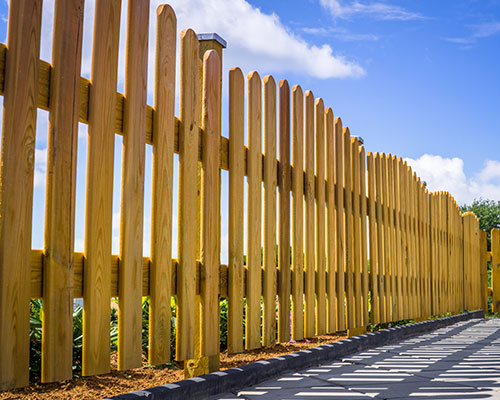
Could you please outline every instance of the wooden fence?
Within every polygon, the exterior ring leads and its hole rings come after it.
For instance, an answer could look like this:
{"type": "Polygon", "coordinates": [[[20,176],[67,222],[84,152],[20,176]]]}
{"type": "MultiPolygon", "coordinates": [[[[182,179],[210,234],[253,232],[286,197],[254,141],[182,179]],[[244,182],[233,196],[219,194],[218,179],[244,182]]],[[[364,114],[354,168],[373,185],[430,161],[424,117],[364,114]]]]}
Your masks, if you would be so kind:
{"type": "Polygon", "coordinates": [[[229,70],[229,138],[221,135],[221,69],[222,47],[216,40],[199,41],[192,29],[180,33],[180,113],[175,117],[176,16],[169,6],[158,7],[153,107],[146,104],[149,1],[129,0],[125,82],[125,95],[116,93],[121,0],[96,0],[91,80],[80,78],[83,0],[55,0],[52,65],[39,60],[42,0],[18,0],[10,2],[7,46],[0,45],[0,87],[4,102],[1,156],[0,231],[0,384],[1,390],[28,385],[30,298],[43,298],[42,382],[72,378],[72,299],[84,297],[83,375],[103,374],[110,371],[110,299],[117,296],[119,307],[118,369],[129,369],[141,366],[142,296],[150,297],[149,364],[164,364],[170,359],[171,297],[176,301],[176,360],[206,361],[205,369],[217,370],[219,357],[219,298],[228,298],[228,349],[232,353],[316,335],[348,330],[349,334],[365,332],[368,325],[482,308],[485,289],[478,220],[471,212],[462,215],[449,193],[431,193],[401,157],[367,153],[360,142],[312,92],[251,72],[246,80],[239,68],[229,70]],[[35,137],[37,107],[49,111],[48,152],[44,250],[31,249],[35,137]],[[88,124],[84,253],[74,253],[76,161],[78,121],[88,124]],[[119,255],[111,254],[114,134],[123,135],[120,240],[119,255]],[[151,257],[142,257],[145,161],[145,146],[153,146],[151,257]],[[229,265],[220,265],[221,231],[221,196],[228,196],[229,265]],[[178,182],[178,259],[172,259],[173,182],[178,182]],[[220,170],[229,170],[229,193],[220,193],[220,170]],[[173,179],[174,152],[178,154],[178,178],[173,179]]]}

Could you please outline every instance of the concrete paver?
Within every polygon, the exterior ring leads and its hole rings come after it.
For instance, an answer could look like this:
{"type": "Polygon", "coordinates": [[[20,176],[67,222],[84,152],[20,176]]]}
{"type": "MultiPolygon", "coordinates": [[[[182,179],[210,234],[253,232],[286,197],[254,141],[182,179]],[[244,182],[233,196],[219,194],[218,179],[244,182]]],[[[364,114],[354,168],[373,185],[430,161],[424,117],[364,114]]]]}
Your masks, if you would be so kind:
{"type": "Polygon", "coordinates": [[[418,399],[500,399],[500,319],[478,319],[461,322],[411,339],[361,352],[311,368],[278,377],[241,390],[235,393],[227,393],[211,397],[211,400],[226,399],[270,400],[287,399],[418,399]]]}

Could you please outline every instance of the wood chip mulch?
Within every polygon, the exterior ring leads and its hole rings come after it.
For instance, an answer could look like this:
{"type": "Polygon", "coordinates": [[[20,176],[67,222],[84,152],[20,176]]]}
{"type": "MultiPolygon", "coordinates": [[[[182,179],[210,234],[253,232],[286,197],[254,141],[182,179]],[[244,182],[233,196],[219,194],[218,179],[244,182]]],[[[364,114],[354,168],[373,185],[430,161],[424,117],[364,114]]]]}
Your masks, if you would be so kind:
{"type": "MultiPolygon", "coordinates": [[[[25,399],[34,400],[57,399],[71,400],[76,399],[100,399],[116,395],[148,388],[178,381],[184,378],[182,363],[177,363],[168,367],[152,367],[144,363],[143,367],[131,370],[121,371],[116,371],[116,354],[112,354],[112,371],[108,374],[98,376],[84,377],[56,383],[34,383],[25,388],[0,393],[0,399],[25,399]]],[[[228,355],[226,350],[221,353],[220,369],[223,370],[274,357],[310,348],[344,339],[346,336],[323,335],[318,337],[297,342],[281,343],[273,346],[247,351],[243,353],[228,355]]]]}

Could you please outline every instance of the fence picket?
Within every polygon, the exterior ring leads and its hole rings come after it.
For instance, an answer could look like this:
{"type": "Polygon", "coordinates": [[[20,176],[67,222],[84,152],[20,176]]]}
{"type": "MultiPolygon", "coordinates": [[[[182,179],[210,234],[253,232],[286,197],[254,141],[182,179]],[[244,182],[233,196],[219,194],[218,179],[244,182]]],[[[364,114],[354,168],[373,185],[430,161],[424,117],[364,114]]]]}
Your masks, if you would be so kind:
{"type": "Polygon", "coordinates": [[[111,290],[112,203],[114,140],[116,97],[121,0],[97,1],[95,10],[94,37],[99,38],[93,42],[91,81],[92,89],[89,96],[87,165],[84,260],[84,269],[85,277],[83,291],[83,305],[85,317],[83,323],[82,375],[86,376],[107,373],[110,369],[110,333],[109,329],[111,290]]]}
{"type": "Polygon", "coordinates": [[[29,380],[29,301],[30,297],[29,282],[26,278],[30,273],[34,167],[35,161],[35,138],[37,114],[38,62],[40,51],[40,41],[42,0],[19,0],[11,3],[9,8],[8,39],[9,56],[5,62],[5,72],[0,171],[0,293],[0,390],[4,390],[27,385],[29,380]]]}
{"type": "Polygon", "coordinates": [[[41,381],[47,382],[72,379],[73,342],[71,333],[73,326],[73,264],[75,215],[76,165],[78,134],[78,108],[79,104],[83,13],[79,12],[83,5],[83,0],[59,1],[55,2],[53,45],[53,61],[54,69],[51,79],[51,111],[49,115],[46,206],[44,276],[43,300],[44,298],[42,333],[44,339],[42,343],[42,364],[41,381]]]}
{"type": "Polygon", "coordinates": [[[278,248],[279,286],[278,295],[279,299],[278,310],[278,342],[288,342],[290,338],[290,239],[290,197],[291,183],[290,160],[290,92],[288,83],[285,79],[279,82],[279,119],[278,123],[279,145],[279,167],[278,172],[279,202],[278,219],[279,241],[278,248]]]}
{"type": "MultiPolygon", "coordinates": [[[[263,299],[264,303],[263,312],[263,330],[262,345],[266,346],[274,344],[276,340],[276,279],[277,275],[276,270],[277,264],[276,241],[276,197],[277,175],[276,146],[276,85],[274,79],[270,76],[264,77],[264,101],[263,105],[264,111],[264,146],[265,150],[264,171],[264,239],[263,258],[264,266],[263,299]]],[[[243,207],[242,203],[239,207],[243,207]]]]}
{"type": "Polygon", "coordinates": [[[151,255],[150,284],[149,337],[149,363],[153,365],[159,365],[170,361],[171,310],[172,280],[172,213],[173,191],[173,167],[175,116],[175,89],[176,17],[172,8],[166,4],[157,8],[155,72],[154,128],[152,166],[151,255]]]}
{"type": "Polygon", "coordinates": [[[197,254],[197,232],[198,206],[197,202],[198,162],[200,106],[199,73],[199,43],[196,35],[192,29],[181,31],[180,48],[180,117],[181,125],[179,133],[179,181],[178,256],[179,262],[177,270],[177,293],[176,314],[177,318],[176,341],[176,360],[187,360],[193,358],[195,354],[195,309],[197,254]]]}
{"type": "Polygon", "coordinates": [[[316,254],[316,334],[319,335],[326,333],[326,282],[325,278],[326,264],[325,241],[326,237],[325,222],[325,119],[324,104],[322,99],[318,98],[315,102],[315,144],[316,166],[316,217],[315,221],[316,229],[316,236],[315,234],[316,244],[315,248],[316,254]]]}
{"type": "Polygon", "coordinates": [[[375,170],[375,162],[374,155],[368,151],[367,156],[368,193],[369,205],[368,209],[369,225],[369,254],[370,260],[369,264],[370,274],[371,315],[370,324],[378,324],[380,321],[380,300],[378,287],[379,261],[378,251],[379,247],[378,242],[379,238],[377,234],[378,227],[377,212],[375,200],[376,183],[375,170]]]}
{"type": "Polygon", "coordinates": [[[314,136],[314,97],[312,91],[306,91],[305,96],[305,116],[304,120],[305,124],[305,202],[305,299],[305,337],[313,337],[315,332],[315,208],[315,196],[314,163],[315,159],[314,136]]]}
{"type": "Polygon", "coordinates": [[[243,75],[239,68],[232,68],[229,73],[229,194],[228,207],[229,211],[228,226],[229,243],[228,248],[229,257],[228,276],[228,352],[235,353],[243,351],[244,346],[243,339],[243,303],[244,291],[243,284],[244,268],[243,264],[244,226],[244,177],[245,171],[244,148],[244,93],[245,83],[243,75]]]}
{"type": "Polygon", "coordinates": [[[261,102],[262,95],[261,90],[261,80],[257,72],[253,72],[248,75],[247,84],[248,89],[247,104],[247,141],[248,145],[247,164],[247,251],[246,264],[247,268],[246,305],[246,349],[252,349],[260,347],[261,341],[260,327],[261,323],[261,208],[262,167],[261,132],[262,111],[261,102]]]}
{"type": "Polygon", "coordinates": [[[326,177],[327,181],[326,194],[327,209],[326,212],[326,222],[327,226],[326,233],[326,271],[327,313],[326,329],[327,333],[333,333],[337,331],[337,308],[335,258],[336,256],[336,233],[335,180],[336,169],[334,159],[335,155],[334,151],[334,116],[331,108],[326,108],[325,113],[326,145],[326,177]]]}
{"type": "Polygon", "coordinates": [[[335,120],[335,154],[336,176],[336,220],[337,242],[336,249],[337,253],[336,260],[337,284],[337,310],[338,314],[337,323],[337,329],[343,332],[346,328],[345,305],[345,257],[346,241],[344,213],[342,205],[344,204],[344,167],[345,163],[344,159],[345,155],[342,121],[338,116],[335,120]]]}
{"type": "Polygon", "coordinates": [[[304,201],[303,178],[303,131],[304,127],[303,114],[303,93],[301,87],[296,85],[292,89],[292,116],[291,120],[292,142],[292,162],[293,166],[292,183],[292,293],[292,340],[302,340],[304,337],[304,317],[303,304],[304,298],[303,261],[304,257],[303,250],[303,205],[304,201]]]}

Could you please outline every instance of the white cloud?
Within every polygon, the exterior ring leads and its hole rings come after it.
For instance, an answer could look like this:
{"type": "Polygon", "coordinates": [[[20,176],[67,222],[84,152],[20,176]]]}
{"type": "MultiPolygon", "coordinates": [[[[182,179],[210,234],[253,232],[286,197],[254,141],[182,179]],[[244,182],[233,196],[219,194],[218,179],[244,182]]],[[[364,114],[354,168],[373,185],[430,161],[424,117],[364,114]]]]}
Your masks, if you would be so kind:
{"type": "Polygon", "coordinates": [[[482,198],[496,200],[500,201],[500,161],[487,160],[482,170],[470,177],[467,177],[464,171],[464,163],[462,159],[456,157],[452,158],[446,158],[436,155],[425,154],[416,159],[409,158],[405,159],[421,179],[427,182],[428,189],[431,191],[448,191],[456,200],[460,204],[469,203],[478,198],[482,198]]]}
{"type": "Polygon", "coordinates": [[[46,177],[47,155],[47,148],[42,149],[35,149],[35,158],[34,181],[34,187],[44,187],[46,182],[46,177]]]}
{"type": "Polygon", "coordinates": [[[427,19],[423,15],[409,11],[399,6],[388,4],[384,2],[374,2],[366,3],[355,0],[345,4],[343,0],[320,0],[321,6],[327,10],[335,18],[348,18],[356,15],[365,16],[380,20],[395,20],[406,21],[410,20],[427,19]]]}
{"type": "MultiPolygon", "coordinates": [[[[331,47],[327,45],[316,46],[307,42],[302,38],[298,36],[282,23],[276,14],[267,14],[254,7],[244,0],[212,0],[208,2],[203,0],[172,0],[171,4],[177,14],[179,30],[190,27],[199,33],[208,32],[216,32],[229,42],[224,55],[226,67],[239,66],[245,71],[256,70],[272,72],[280,72],[289,71],[323,79],[332,78],[359,77],[365,75],[363,68],[341,56],[334,55],[331,47]]],[[[154,0],[155,6],[161,2],[154,0]]]]}
{"type": "MultiPolygon", "coordinates": [[[[364,69],[356,63],[348,60],[343,56],[335,54],[329,45],[314,45],[295,34],[281,22],[276,14],[267,14],[252,6],[245,0],[171,0],[169,3],[176,13],[178,32],[186,28],[193,28],[197,33],[216,32],[228,42],[228,46],[224,53],[224,67],[239,66],[244,71],[258,70],[266,73],[293,72],[322,79],[335,78],[360,77],[365,74],[364,69]]],[[[85,2],[83,36],[82,59],[82,76],[90,77],[95,0],[89,0],[85,2]]],[[[43,5],[41,57],[49,62],[51,57],[54,0],[46,0],[43,5]]],[[[148,87],[153,89],[156,13],[156,8],[166,2],[163,0],[151,0],[149,39],[148,87]]],[[[120,39],[118,85],[122,86],[124,79],[127,4],[126,0],[122,4],[120,39]]]]}
{"type": "Polygon", "coordinates": [[[469,36],[463,37],[454,37],[444,38],[444,40],[454,43],[466,45],[471,45],[475,43],[480,39],[481,39],[500,34],[500,22],[496,21],[492,21],[494,22],[489,22],[471,25],[467,26],[472,31],[469,36]]]}

